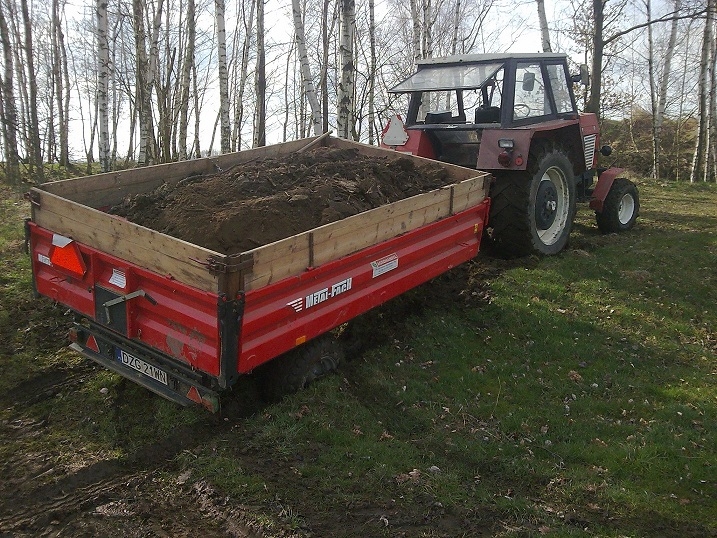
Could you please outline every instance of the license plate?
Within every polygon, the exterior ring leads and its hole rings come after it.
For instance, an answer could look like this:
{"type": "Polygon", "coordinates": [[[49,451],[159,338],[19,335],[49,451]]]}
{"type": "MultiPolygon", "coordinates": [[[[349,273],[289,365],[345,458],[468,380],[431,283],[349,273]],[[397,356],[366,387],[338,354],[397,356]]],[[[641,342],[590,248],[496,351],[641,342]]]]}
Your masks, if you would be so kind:
{"type": "Polygon", "coordinates": [[[130,354],[120,349],[116,349],[115,353],[117,361],[125,366],[133,369],[165,385],[168,385],[168,374],[162,370],[150,364],[145,361],[130,354]]]}

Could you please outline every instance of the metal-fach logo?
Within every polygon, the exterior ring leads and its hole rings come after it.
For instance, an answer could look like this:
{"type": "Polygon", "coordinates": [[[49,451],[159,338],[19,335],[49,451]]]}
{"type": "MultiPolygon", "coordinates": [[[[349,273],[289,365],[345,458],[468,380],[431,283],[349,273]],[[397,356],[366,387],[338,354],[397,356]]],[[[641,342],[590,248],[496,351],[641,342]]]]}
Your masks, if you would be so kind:
{"type": "Polygon", "coordinates": [[[288,306],[294,309],[297,313],[303,310],[303,298],[298,298],[287,303],[287,307],[288,306]]]}
{"type": "Polygon", "coordinates": [[[339,295],[348,291],[352,288],[352,277],[349,277],[334,284],[311,293],[304,298],[297,298],[285,304],[296,312],[301,312],[304,308],[308,309],[339,295]]]}

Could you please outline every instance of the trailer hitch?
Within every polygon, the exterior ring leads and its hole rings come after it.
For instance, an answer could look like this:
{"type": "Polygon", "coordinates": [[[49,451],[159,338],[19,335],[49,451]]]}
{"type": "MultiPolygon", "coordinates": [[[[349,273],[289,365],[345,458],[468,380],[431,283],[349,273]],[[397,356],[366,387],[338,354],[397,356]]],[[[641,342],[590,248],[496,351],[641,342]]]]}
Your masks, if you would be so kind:
{"type": "Polygon", "coordinates": [[[102,306],[104,307],[106,316],[106,323],[110,324],[112,322],[111,317],[110,311],[110,307],[114,306],[138,297],[145,297],[151,304],[156,305],[157,301],[155,300],[143,290],[141,289],[123,296],[120,296],[116,298],[106,302],[102,306]]]}

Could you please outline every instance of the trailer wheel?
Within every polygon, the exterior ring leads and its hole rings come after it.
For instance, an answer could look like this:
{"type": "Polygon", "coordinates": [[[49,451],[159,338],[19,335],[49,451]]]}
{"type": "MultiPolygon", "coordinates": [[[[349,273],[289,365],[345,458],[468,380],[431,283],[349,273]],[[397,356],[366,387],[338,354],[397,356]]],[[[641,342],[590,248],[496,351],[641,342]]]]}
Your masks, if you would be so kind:
{"type": "Polygon", "coordinates": [[[616,178],[613,183],[603,204],[603,208],[602,212],[596,212],[596,219],[598,227],[602,233],[617,233],[630,230],[634,225],[639,213],[639,197],[637,188],[630,180],[623,178],[616,178]]]}
{"type": "Polygon", "coordinates": [[[343,359],[343,352],[340,344],[331,332],[310,341],[305,344],[274,359],[262,367],[260,374],[262,393],[266,400],[273,401],[279,401],[284,395],[292,394],[307,387],[312,382],[336,370],[339,364],[343,359]]]}
{"type": "Polygon", "coordinates": [[[576,195],[573,169],[570,161],[562,150],[552,148],[531,150],[527,171],[504,172],[496,174],[496,181],[491,189],[490,236],[498,253],[507,257],[518,257],[531,254],[552,255],[561,251],[567,243],[570,233],[575,212],[576,195]]]}

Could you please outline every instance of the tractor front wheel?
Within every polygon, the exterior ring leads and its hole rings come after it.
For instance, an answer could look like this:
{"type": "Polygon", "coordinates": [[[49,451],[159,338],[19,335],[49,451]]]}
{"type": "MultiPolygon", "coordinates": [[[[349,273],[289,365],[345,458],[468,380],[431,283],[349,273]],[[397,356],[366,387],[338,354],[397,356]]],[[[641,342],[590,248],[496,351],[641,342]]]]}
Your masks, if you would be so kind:
{"type": "Polygon", "coordinates": [[[498,173],[491,189],[490,235],[497,251],[504,256],[517,257],[531,254],[552,255],[561,251],[567,243],[572,226],[576,200],[574,176],[572,166],[564,152],[558,149],[531,151],[528,170],[498,173]]]}
{"type": "Polygon", "coordinates": [[[600,212],[596,212],[596,219],[598,227],[602,233],[618,233],[630,230],[634,225],[638,216],[640,207],[637,187],[630,180],[623,178],[616,178],[613,183],[603,204],[603,210],[600,212]]]}

